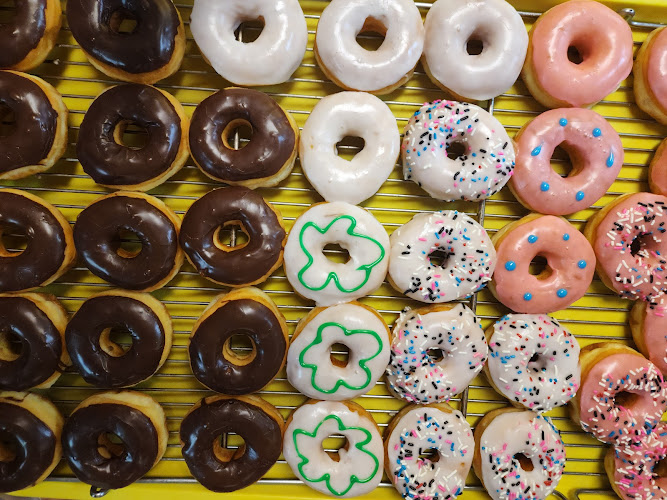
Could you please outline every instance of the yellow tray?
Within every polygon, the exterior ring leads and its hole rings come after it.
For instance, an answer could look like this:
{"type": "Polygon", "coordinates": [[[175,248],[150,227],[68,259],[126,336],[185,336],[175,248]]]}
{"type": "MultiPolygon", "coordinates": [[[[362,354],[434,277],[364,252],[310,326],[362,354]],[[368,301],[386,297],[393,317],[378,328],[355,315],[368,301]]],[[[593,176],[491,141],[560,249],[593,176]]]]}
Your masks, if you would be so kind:
{"type": "MultiPolygon", "coordinates": [[[[126,489],[110,492],[107,498],[178,498],[184,495],[202,498],[215,496],[193,481],[182,458],[178,438],[179,421],[192,403],[211,393],[198,384],[190,372],[186,348],[188,336],[195,320],[214,297],[225,290],[200,277],[188,264],[176,278],[154,295],[165,303],[173,318],[176,334],[171,356],[159,373],[137,387],[162,403],[168,417],[170,436],[166,457],[142,480],[126,489]]],[[[33,72],[55,85],[70,108],[70,144],[64,159],[46,173],[8,184],[30,191],[55,204],[72,223],[83,208],[106,191],[85,175],[74,154],[78,127],[92,99],[114,82],[91,67],[64,22],[57,46],[44,64],[33,72]]],[[[617,194],[647,190],[647,163],[667,130],[648,118],[633,104],[632,77],[595,109],[608,118],[621,135],[626,152],[624,167],[609,193],[590,209],[574,214],[570,220],[579,228],[599,208],[610,202],[617,194]]],[[[418,212],[457,208],[479,219],[491,233],[528,212],[505,189],[485,203],[441,203],[430,198],[413,183],[403,181],[398,165],[379,193],[364,204],[391,232],[418,212]]],[[[558,487],[560,499],[613,497],[601,463],[605,448],[569,420],[565,409],[557,409],[549,413],[561,431],[567,453],[566,473],[558,487]]],[[[631,341],[627,321],[630,302],[618,299],[596,278],[585,297],[566,310],[553,314],[576,334],[582,346],[601,340],[631,341]]],[[[262,88],[293,114],[301,127],[318,98],[341,90],[326,79],[313,58],[312,46],[319,15],[328,2],[321,0],[302,0],[309,31],[309,47],[302,64],[289,83],[262,88]]],[[[187,52],[180,72],[157,85],[178,97],[190,115],[198,103],[214,91],[229,85],[202,59],[188,31],[187,52]]],[[[287,227],[310,205],[321,200],[303,176],[298,163],[291,176],[278,187],[259,190],[282,211],[287,227]]],[[[182,215],[192,202],[216,186],[190,163],[172,179],[151,192],[182,215]]],[[[288,498],[322,498],[297,480],[282,458],[259,483],[231,495],[235,498],[283,497],[288,498]]],[[[486,104],[512,135],[526,122],[542,111],[520,80],[508,93],[486,104]]],[[[401,130],[412,113],[424,102],[444,97],[418,66],[415,76],[399,90],[383,98],[394,112],[401,130]]],[[[79,265],[45,290],[58,296],[70,313],[74,313],[86,297],[109,286],[79,265]]],[[[634,8],[639,22],[632,21],[636,49],[654,26],[647,23],[667,22],[667,3],[662,0],[612,0],[603,2],[616,10],[634,8]]],[[[480,375],[454,405],[463,411],[472,426],[488,411],[508,404],[480,375]]],[[[281,268],[262,285],[286,316],[291,330],[313,305],[292,293],[281,268]]],[[[19,493],[23,495],[68,498],[89,498],[89,487],[75,480],[63,461],[45,483],[19,493]]],[[[97,391],[72,372],[67,372],[48,393],[66,416],[80,401],[97,391]]],[[[368,394],[357,401],[370,410],[382,428],[404,404],[390,396],[381,382],[368,394]]],[[[279,408],[285,416],[305,399],[288,384],[283,370],[261,396],[279,408]]],[[[399,295],[386,284],[363,302],[379,310],[390,325],[403,307],[416,304],[399,295]]],[[[505,312],[486,289],[468,303],[482,319],[484,328],[505,312]]],[[[509,0],[521,11],[527,26],[536,20],[536,14],[561,1],[555,0],[509,0]]],[[[461,499],[488,498],[472,471],[461,499]]],[[[400,498],[386,480],[366,498],[400,498]]],[[[193,0],[180,0],[177,5],[187,26],[193,0]]],[[[424,16],[431,2],[417,3],[424,16]]],[[[564,161],[554,160],[554,168],[563,169],[564,161]]]]}

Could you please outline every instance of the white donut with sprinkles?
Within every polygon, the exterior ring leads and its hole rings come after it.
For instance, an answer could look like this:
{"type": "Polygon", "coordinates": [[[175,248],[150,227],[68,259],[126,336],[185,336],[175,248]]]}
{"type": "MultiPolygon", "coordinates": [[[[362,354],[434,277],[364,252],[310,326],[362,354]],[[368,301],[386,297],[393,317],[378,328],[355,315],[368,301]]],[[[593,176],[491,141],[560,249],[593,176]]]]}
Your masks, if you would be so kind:
{"type": "Polygon", "coordinates": [[[500,122],[485,110],[476,105],[451,101],[436,101],[424,105],[411,117],[405,129],[402,150],[404,178],[415,182],[433,197],[445,201],[465,200],[470,201],[481,201],[500,191],[512,174],[515,162],[515,153],[513,144],[500,122]]]}
{"type": "Polygon", "coordinates": [[[394,327],[390,361],[387,371],[386,381],[389,389],[395,396],[413,403],[425,404],[446,401],[465,390],[472,380],[482,369],[488,354],[488,348],[483,330],[476,317],[467,306],[460,304],[432,306],[414,310],[407,309],[401,313],[394,327]]]}
{"type": "Polygon", "coordinates": [[[574,396],[580,385],[581,373],[579,362],[580,348],[574,336],[554,319],[546,315],[510,314],[503,317],[486,331],[489,348],[489,357],[485,372],[493,387],[515,405],[538,412],[549,411],[555,407],[564,405],[574,396]]]}
{"type": "Polygon", "coordinates": [[[431,213],[418,214],[410,221],[396,230],[390,237],[389,281],[395,289],[416,300],[429,303],[437,303],[448,302],[469,296],[481,289],[490,280],[496,266],[496,251],[485,229],[478,223],[465,214],[457,211],[444,211],[431,213]]]}

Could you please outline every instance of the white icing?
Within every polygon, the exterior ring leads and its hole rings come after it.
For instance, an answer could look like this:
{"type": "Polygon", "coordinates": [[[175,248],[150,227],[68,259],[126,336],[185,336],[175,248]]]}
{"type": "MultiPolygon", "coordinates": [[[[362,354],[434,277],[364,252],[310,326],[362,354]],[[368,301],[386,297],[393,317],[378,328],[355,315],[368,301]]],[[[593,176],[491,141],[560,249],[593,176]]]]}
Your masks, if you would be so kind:
{"type": "Polygon", "coordinates": [[[376,193],[393,170],[400,150],[400,136],[393,113],[382,101],[373,95],[361,92],[342,92],[325,97],[315,106],[305,124],[300,137],[300,159],[303,172],[316,190],[326,201],[343,201],[353,204],[359,204],[376,193]],[[363,148],[350,162],[337,155],[336,144],[346,136],[361,137],[366,142],[363,148]]]}
{"type": "Polygon", "coordinates": [[[513,144],[500,122],[485,110],[475,105],[453,101],[434,101],[423,106],[411,117],[405,129],[402,147],[402,154],[404,178],[415,182],[434,198],[446,201],[464,200],[471,201],[481,201],[500,191],[510,178],[514,169],[515,155],[513,144]],[[454,144],[464,149],[463,155],[453,159],[447,156],[454,144]]]}
{"type": "Polygon", "coordinates": [[[528,35],[523,21],[518,13],[510,4],[503,0],[437,0],[428,11],[425,22],[425,42],[423,58],[433,79],[462,98],[474,100],[486,100],[497,96],[508,90],[516,81],[521,71],[526,55],[528,43],[528,35]],[[477,55],[471,55],[466,51],[467,43],[472,38],[483,42],[483,51],[477,55]]]}
{"type": "Polygon", "coordinates": [[[377,487],[382,477],[384,455],[382,438],[374,423],[364,415],[349,409],[343,402],[321,401],[316,403],[304,405],[296,409],[285,432],[283,444],[283,455],[296,476],[309,486],[317,491],[330,495],[344,498],[362,495],[371,491],[377,487]],[[334,461],[323,449],[322,442],[331,435],[342,435],[347,438],[349,446],[338,451],[340,461],[334,461]],[[356,427],[366,430],[340,428],[340,422],[345,427],[356,427]]]}
{"type": "Polygon", "coordinates": [[[401,417],[387,440],[387,458],[393,473],[391,479],[396,489],[407,499],[423,499],[438,500],[455,498],[462,492],[472,463],[475,444],[470,426],[458,409],[448,413],[433,407],[416,407],[401,417]],[[436,462],[420,459],[419,454],[430,449],[436,449],[440,458],[436,462]]]}
{"type": "Polygon", "coordinates": [[[466,306],[459,303],[449,310],[420,312],[407,309],[401,313],[394,327],[392,342],[390,363],[387,369],[387,384],[393,394],[410,402],[423,404],[446,401],[465,390],[472,380],[482,369],[488,354],[488,347],[482,328],[473,312],[466,306]],[[441,349],[443,358],[437,362],[428,352],[433,349],[441,349]]]}
{"type": "Polygon", "coordinates": [[[250,86],[279,84],[288,80],[301,63],[306,50],[308,36],[305,18],[298,0],[195,0],[191,14],[190,27],[194,38],[203,55],[220,75],[234,84],[250,86]],[[259,37],[251,43],[246,43],[236,40],[234,32],[242,22],[255,20],[261,17],[265,24],[259,37]]]}
{"type": "Polygon", "coordinates": [[[298,391],[311,398],[326,400],[340,400],[351,399],[369,391],[383,374],[388,363],[390,350],[388,329],[381,317],[359,304],[342,304],[327,308],[308,321],[296,338],[292,338],[287,357],[287,379],[298,391]],[[333,364],[330,355],[332,346],[336,343],[344,344],[349,350],[349,358],[346,366],[340,367],[333,364]]]}
{"type": "Polygon", "coordinates": [[[332,0],[323,12],[318,24],[316,36],[316,47],[320,60],[337,81],[349,89],[373,92],[382,90],[395,84],[414,69],[422,53],[424,40],[424,29],[421,16],[413,0],[332,0]],[[386,29],[385,39],[377,51],[369,51],[360,46],[355,37],[361,32],[365,22],[369,18],[379,21],[386,29]]]}
{"type": "Polygon", "coordinates": [[[389,238],[383,226],[366,210],[344,202],[333,202],[314,205],[298,218],[288,236],[284,254],[284,265],[287,278],[296,292],[305,297],[315,301],[318,306],[325,306],[352,301],[369,294],[380,287],[385,277],[389,260],[389,238]],[[338,244],[349,252],[350,259],[345,263],[333,262],[324,255],[323,248],[328,244],[338,244]]]}
{"type": "Polygon", "coordinates": [[[480,289],[490,280],[496,266],[496,251],[488,235],[483,227],[465,214],[455,211],[438,212],[418,214],[410,221],[396,230],[391,236],[389,275],[395,287],[409,297],[424,302],[438,303],[447,302],[469,296],[480,289]],[[435,251],[444,252],[449,257],[440,265],[432,265],[429,255],[435,251]]]}

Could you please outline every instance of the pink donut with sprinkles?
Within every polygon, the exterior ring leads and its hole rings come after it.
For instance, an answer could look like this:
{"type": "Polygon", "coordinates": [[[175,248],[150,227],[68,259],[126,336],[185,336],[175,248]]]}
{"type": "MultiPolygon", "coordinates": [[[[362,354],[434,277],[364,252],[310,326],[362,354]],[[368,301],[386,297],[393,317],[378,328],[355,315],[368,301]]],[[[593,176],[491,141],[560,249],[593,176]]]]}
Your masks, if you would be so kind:
{"type": "Polygon", "coordinates": [[[617,177],[623,164],[624,152],[620,137],[611,125],[599,114],[587,109],[565,109],[551,110],[543,113],[522,128],[516,138],[518,152],[513,176],[510,182],[510,188],[520,202],[529,209],[545,214],[564,215],[588,208],[604,195],[617,177]],[[569,154],[573,169],[567,177],[562,177],[552,169],[550,162],[555,149],[559,145],[569,154]]]}

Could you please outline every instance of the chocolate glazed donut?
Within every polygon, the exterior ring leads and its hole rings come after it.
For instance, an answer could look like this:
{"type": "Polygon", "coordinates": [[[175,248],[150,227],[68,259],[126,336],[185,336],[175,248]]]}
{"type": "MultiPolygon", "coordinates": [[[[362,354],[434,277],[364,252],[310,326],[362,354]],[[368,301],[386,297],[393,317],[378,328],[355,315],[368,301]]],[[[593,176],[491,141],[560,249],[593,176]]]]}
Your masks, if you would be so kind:
{"type": "Polygon", "coordinates": [[[219,284],[236,287],[261,283],[282,263],[284,246],[287,236],[278,212],[258,194],[245,187],[229,187],[214,190],[194,202],[184,217],[181,228],[180,243],[188,258],[195,268],[205,277],[219,284]],[[218,229],[229,223],[239,223],[248,236],[247,244],[229,248],[222,245],[218,239],[218,229]]]}
{"type": "Polygon", "coordinates": [[[282,447],[282,418],[275,408],[257,397],[227,398],[216,396],[204,399],[185,416],[181,424],[180,435],[183,456],[192,475],[205,487],[216,492],[231,492],[252,484],[261,478],[275,463],[280,455],[282,447]],[[244,439],[245,445],[238,450],[222,450],[216,440],[225,433],[236,433],[244,439]]]}
{"type": "MultiPolygon", "coordinates": [[[[26,71],[40,62],[36,60],[25,66],[21,65],[38,46],[45,37],[48,23],[47,14],[47,9],[51,8],[58,11],[53,13],[52,17],[58,16],[58,30],[60,18],[60,2],[55,2],[44,0],[24,0],[15,3],[13,17],[8,23],[0,23],[0,46],[2,50],[0,54],[0,68],[9,68],[26,71]]],[[[52,44],[47,43],[43,50],[46,54],[52,44]]]]}

